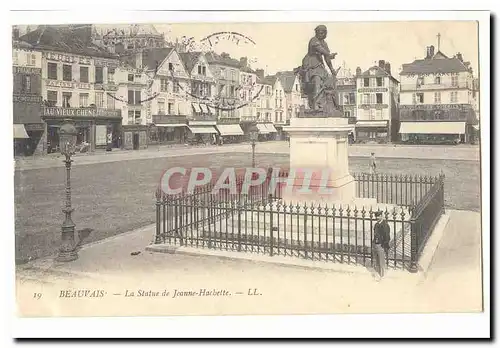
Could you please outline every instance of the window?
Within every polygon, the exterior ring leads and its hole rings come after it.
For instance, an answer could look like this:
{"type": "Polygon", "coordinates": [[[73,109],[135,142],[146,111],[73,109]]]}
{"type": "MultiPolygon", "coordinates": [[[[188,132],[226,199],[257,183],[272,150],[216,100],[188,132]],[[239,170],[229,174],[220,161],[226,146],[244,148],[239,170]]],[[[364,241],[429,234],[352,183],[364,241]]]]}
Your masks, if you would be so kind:
{"type": "Polygon", "coordinates": [[[139,119],[140,121],[140,110],[129,110],[128,113],[128,124],[134,124],[136,123],[136,119],[139,119]]]}
{"type": "Polygon", "coordinates": [[[164,115],[165,113],[165,100],[163,99],[158,99],[158,112],[160,115],[164,115]]]}
{"type": "Polygon", "coordinates": [[[115,109],[115,95],[113,94],[107,93],[107,108],[110,109],[115,109]]]}
{"type": "Polygon", "coordinates": [[[70,92],[63,92],[62,95],[62,100],[63,104],[62,106],[66,108],[70,108],[71,107],[71,103],[72,93],[70,92]]]}
{"type": "Polygon", "coordinates": [[[26,64],[29,66],[35,66],[36,64],[36,54],[26,53],[26,64]]]}
{"type": "Polygon", "coordinates": [[[134,82],[134,74],[128,74],[128,81],[130,82],[134,82]]]}
{"type": "Polygon", "coordinates": [[[376,112],[376,119],[378,120],[382,120],[383,118],[383,110],[381,109],[377,109],[376,112]]]}
{"type": "Polygon", "coordinates": [[[168,83],[167,79],[163,78],[161,79],[160,80],[160,91],[163,92],[167,92],[168,84],[168,83]]]}
{"type": "Polygon", "coordinates": [[[351,117],[351,111],[344,111],[344,117],[349,118],[351,117]]]}
{"type": "Polygon", "coordinates": [[[436,76],[434,82],[434,83],[439,85],[440,83],[441,85],[441,80],[440,76],[436,76]]]}
{"type": "Polygon", "coordinates": [[[95,83],[102,84],[103,82],[103,68],[101,67],[95,67],[95,83]]]}
{"type": "Polygon", "coordinates": [[[295,86],[295,89],[298,93],[299,89],[299,85],[297,83],[295,86]]]}
{"type": "Polygon", "coordinates": [[[365,87],[369,87],[370,85],[370,80],[369,78],[365,78],[363,79],[364,83],[363,86],[365,87]]]}
{"type": "Polygon", "coordinates": [[[370,104],[370,94],[363,94],[363,104],[370,104]]]}
{"type": "Polygon", "coordinates": [[[424,94],[422,93],[416,93],[414,94],[413,95],[413,104],[423,104],[424,102],[424,94]]]}
{"type": "Polygon", "coordinates": [[[174,67],[173,63],[168,63],[168,70],[170,71],[174,71],[174,67]]]}
{"type": "Polygon", "coordinates": [[[453,103],[457,103],[458,99],[458,92],[456,91],[450,93],[450,102],[453,103]]]}
{"type": "Polygon", "coordinates": [[[108,83],[114,83],[114,79],[115,69],[113,68],[108,68],[108,74],[107,72],[108,79],[108,83]]]}
{"type": "Polygon", "coordinates": [[[47,63],[47,65],[48,79],[57,80],[57,64],[55,63],[47,63]]]}
{"type": "Polygon", "coordinates": [[[280,112],[280,122],[284,121],[283,120],[283,112],[280,112]]]}
{"type": "Polygon", "coordinates": [[[350,104],[356,104],[355,95],[355,93],[349,93],[349,98],[350,104]]]}
{"type": "Polygon", "coordinates": [[[128,104],[134,105],[138,105],[141,104],[141,91],[128,90],[128,104]]]}
{"type": "Polygon", "coordinates": [[[418,77],[417,80],[417,86],[420,86],[424,84],[424,77],[418,77]]]}
{"type": "Polygon", "coordinates": [[[384,84],[384,79],[381,77],[377,77],[376,79],[376,83],[377,87],[382,87],[384,84]]]}
{"type": "Polygon", "coordinates": [[[206,77],[206,68],[204,65],[202,68],[202,75],[205,75],[206,77]]]}
{"type": "Polygon", "coordinates": [[[370,109],[368,110],[369,114],[369,119],[371,120],[375,120],[375,111],[374,109],[370,109]]]}
{"type": "Polygon", "coordinates": [[[58,101],[58,92],[56,91],[47,91],[47,101],[50,107],[51,106],[56,106],[58,101]]]}
{"type": "Polygon", "coordinates": [[[439,92],[435,92],[434,95],[434,103],[437,104],[441,104],[441,93],[439,92]]]}
{"type": "Polygon", "coordinates": [[[343,105],[347,105],[350,104],[349,101],[349,94],[345,93],[343,93],[343,105]]]}
{"type": "Polygon", "coordinates": [[[84,66],[80,67],[80,82],[88,83],[89,81],[89,68],[87,67],[82,67],[84,66]]]}
{"type": "Polygon", "coordinates": [[[261,116],[260,112],[257,112],[257,119],[260,120],[260,114],[261,116]]]}
{"type": "Polygon", "coordinates": [[[13,65],[17,65],[18,63],[19,58],[18,56],[18,52],[14,51],[13,52],[13,56],[12,54],[13,60],[13,65]]]}
{"type": "Polygon", "coordinates": [[[95,95],[95,103],[96,107],[101,108],[105,107],[104,106],[104,93],[102,92],[96,92],[95,95]]]}
{"type": "Polygon", "coordinates": [[[31,93],[31,76],[29,75],[22,75],[21,85],[21,89],[22,93],[31,93]]]}
{"type": "Polygon", "coordinates": [[[221,79],[226,79],[225,74],[225,70],[226,69],[222,68],[220,70],[220,75],[221,79]]]}
{"type": "Polygon", "coordinates": [[[230,97],[234,97],[235,95],[235,86],[230,86],[230,97]]]}
{"type": "Polygon", "coordinates": [[[383,102],[383,94],[381,93],[376,93],[376,103],[378,104],[382,104],[383,102]]]}
{"type": "Polygon", "coordinates": [[[232,81],[237,81],[236,73],[233,69],[231,72],[231,75],[232,81]]]}
{"type": "Polygon", "coordinates": [[[64,64],[63,67],[63,80],[66,81],[72,81],[72,67],[73,66],[64,64]]]}
{"type": "Polygon", "coordinates": [[[168,114],[171,115],[173,114],[174,104],[173,102],[169,102],[168,105],[168,114]]]}
{"type": "Polygon", "coordinates": [[[457,87],[458,85],[458,75],[452,75],[451,79],[451,83],[453,87],[457,87]]]}
{"type": "Polygon", "coordinates": [[[87,93],[80,93],[79,97],[80,99],[80,107],[88,107],[89,94],[87,93]]]}
{"type": "Polygon", "coordinates": [[[179,83],[176,81],[174,81],[173,84],[173,93],[179,93],[180,89],[179,83]]]}

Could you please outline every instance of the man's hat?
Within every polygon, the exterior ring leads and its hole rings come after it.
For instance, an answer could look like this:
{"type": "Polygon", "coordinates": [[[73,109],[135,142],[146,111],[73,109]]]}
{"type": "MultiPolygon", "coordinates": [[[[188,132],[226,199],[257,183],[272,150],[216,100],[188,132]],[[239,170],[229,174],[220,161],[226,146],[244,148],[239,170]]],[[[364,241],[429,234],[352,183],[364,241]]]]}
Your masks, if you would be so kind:
{"type": "Polygon", "coordinates": [[[327,31],[327,29],[325,25],[320,25],[315,28],[315,32],[322,31],[327,31]]]}
{"type": "Polygon", "coordinates": [[[376,213],[375,211],[375,217],[379,217],[382,216],[382,212],[381,211],[377,211],[376,213]]]}

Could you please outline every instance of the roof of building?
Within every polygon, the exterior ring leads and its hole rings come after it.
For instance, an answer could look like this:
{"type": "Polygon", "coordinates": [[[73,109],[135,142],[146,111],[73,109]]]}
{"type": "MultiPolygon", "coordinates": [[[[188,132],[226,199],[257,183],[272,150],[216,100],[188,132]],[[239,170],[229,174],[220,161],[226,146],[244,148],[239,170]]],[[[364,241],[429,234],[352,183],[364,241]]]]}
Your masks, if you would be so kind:
{"type": "Polygon", "coordinates": [[[183,53],[179,53],[179,55],[188,73],[190,73],[199,59],[200,55],[202,55],[202,52],[185,52],[183,53]]]}
{"type": "Polygon", "coordinates": [[[296,79],[296,74],[292,71],[282,71],[284,72],[279,72],[276,74],[280,81],[285,92],[286,93],[290,93],[293,89],[294,84],[296,79]]]}
{"type": "Polygon", "coordinates": [[[373,66],[368,69],[359,75],[358,77],[364,78],[367,77],[389,77],[395,81],[399,83],[399,81],[385,70],[378,66],[373,66]],[[375,70],[375,74],[371,74],[370,71],[372,71],[375,70]]]}
{"type": "Polygon", "coordinates": [[[439,50],[432,58],[428,59],[420,59],[408,64],[403,64],[400,75],[420,74],[447,73],[454,73],[465,72],[469,70],[465,63],[456,57],[449,58],[441,52],[439,50]]]}
{"type": "Polygon", "coordinates": [[[87,56],[110,58],[116,59],[117,56],[101,49],[92,43],[91,37],[92,29],[91,25],[79,25],[77,26],[60,25],[56,26],[40,26],[35,30],[25,34],[19,40],[29,43],[34,49],[54,51],[77,54],[87,56]]]}
{"type": "Polygon", "coordinates": [[[142,51],[142,63],[143,67],[146,67],[151,70],[155,70],[165,59],[168,55],[172,52],[173,48],[149,48],[151,49],[146,49],[142,51]]]}
{"type": "Polygon", "coordinates": [[[271,75],[269,76],[265,76],[264,79],[261,79],[261,83],[263,84],[275,86],[274,85],[277,79],[277,76],[275,75],[271,75]]]}
{"type": "Polygon", "coordinates": [[[209,64],[215,64],[228,66],[230,67],[241,68],[241,66],[240,61],[237,60],[232,58],[227,54],[220,54],[220,55],[214,52],[210,52],[205,55],[209,64]]]}

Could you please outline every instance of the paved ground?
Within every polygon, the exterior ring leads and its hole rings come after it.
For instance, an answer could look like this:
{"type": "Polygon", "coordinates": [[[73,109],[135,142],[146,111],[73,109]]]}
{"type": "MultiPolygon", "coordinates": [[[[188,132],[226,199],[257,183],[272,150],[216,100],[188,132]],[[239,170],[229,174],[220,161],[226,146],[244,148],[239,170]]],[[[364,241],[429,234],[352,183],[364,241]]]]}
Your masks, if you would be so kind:
{"type": "MultiPolygon", "coordinates": [[[[368,157],[374,151],[377,158],[400,158],[458,160],[471,161],[479,161],[480,157],[479,147],[467,145],[451,146],[433,146],[381,145],[368,145],[356,144],[349,147],[349,157],[368,157]]],[[[250,151],[250,144],[228,144],[223,146],[205,146],[195,147],[177,146],[173,147],[161,146],[152,146],[148,149],[137,151],[126,151],[100,152],[85,154],[78,154],[75,158],[74,165],[78,165],[101,163],[118,161],[191,155],[202,154],[244,152],[250,151]]],[[[23,158],[16,159],[15,170],[25,170],[56,167],[61,167],[62,155],[52,154],[47,156],[23,158]]],[[[289,154],[289,146],[287,142],[263,142],[256,145],[256,153],[289,154]]]]}
{"type": "Polygon", "coordinates": [[[233,314],[369,313],[408,312],[468,312],[481,310],[480,236],[480,218],[477,212],[451,211],[450,219],[427,275],[419,284],[409,281],[412,276],[394,279],[388,278],[378,282],[368,275],[340,273],[331,271],[298,268],[238,260],[226,260],[210,257],[152,253],[143,250],[151,240],[151,229],[144,229],[115,237],[80,250],[80,258],[74,262],[54,265],[49,259],[17,267],[17,294],[20,311],[27,315],[91,315],[95,316],[106,315],[124,316],[128,315],[233,314]],[[105,301],[93,298],[63,299],[59,298],[61,290],[72,289],[105,289],[105,301]],[[174,291],[198,291],[201,289],[225,289],[232,294],[227,297],[173,297],[174,291]],[[170,291],[170,296],[151,298],[137,297],[139,289],[146,291],[170,291]],[[39,300],[33,298],[33,292],[40,292],[44,297],[39,300]],[[125,297],[125,291],[135,293],[136,297],[125,297]],[[140,255],[132,256],[131,252],[141,251],[140,255]],[[249,296],[247,292],[255,293],[262,295],[249,296]]]}
{"type": "MultiPolygon", "coordinates": [[[[73,203],[75,209],[74,218],[80,238],[86,243],[98,240],[134,229],[154,222],[154,193],[162,172],[170,166],[182,166],[191,167],[195,164],[204,167],[240,167],[252,165],[249,153],[233,153],[229,154],[220,154],[187,156],[183,155],[169,158],[156,158],[131,161],[118,161],[76,166],[72,173],[73,203]]],[[[52,168],[20,171],[15,171],[16,257],[16,262],[21,263],[36,258],[52,254],[58,247],[60,239],[61,210],[64,196],[64,169],[60,166],[52,168]]],[[[410,174],[438,174],[442,169],[446,176],[445,197],[447,206],[456,209],[479,211],[480,204],[479,163],[474,161],[397,159],[379,158],[379,167],[382,172],[410,174]]],[[[259,166],[266,167],[273,165],[288,165],[288,154],[258,154],[256,159],[259,166]]],[[[367,171],[367,159],[355,157],[350,160],[351,171],[367,171]]]]}

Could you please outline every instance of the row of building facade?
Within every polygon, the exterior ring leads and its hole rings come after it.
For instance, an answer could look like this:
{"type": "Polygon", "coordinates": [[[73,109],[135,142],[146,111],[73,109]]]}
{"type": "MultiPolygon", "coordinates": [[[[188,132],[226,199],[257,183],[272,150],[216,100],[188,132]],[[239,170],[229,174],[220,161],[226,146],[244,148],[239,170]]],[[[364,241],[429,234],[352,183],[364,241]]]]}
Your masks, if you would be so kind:
{"type": "MultiPolygon", "coordinates": [[[[260,140],[287,138],[283,128],[292,117],[296,117],[305,103],[300,91],[300,81],[294,73],[286,71],[265,77],[264,71],[251,69],[246,58],[235,59],[226,54],[187,52],[171,47],[163,47],[161,35],[135,30],[135,36],[115,30],[97,33],[92,26],[72,27],[41,26],[13,41],[14,110],[14,137],[17,154],[50,153],[58,150],[58,129],[66,119],[71,119],[78,130],[77,144],[87,144],[90,151],[100,147],[143,148],[152,143],[204,143],[240,141],[247,138],[253,124],[257,123],[260,140]],[[125,43],[122,37],[129,37],[125,43]]],[[[431,45],[425,58],[403,66],[399,81],[392,75],[390,64],[382,60],[364,72],[358,67],[355,74],[338,76],[338,99],[345,116],[354,124],[353,138],[357,141],[424,141],[433,138],[444,138],[466,142],[470,141],[477,125],[478,98],[477,81],[473,79],[471,70],[459,54],[450,59],[439,51],[435,55],[431,45]]]]}

